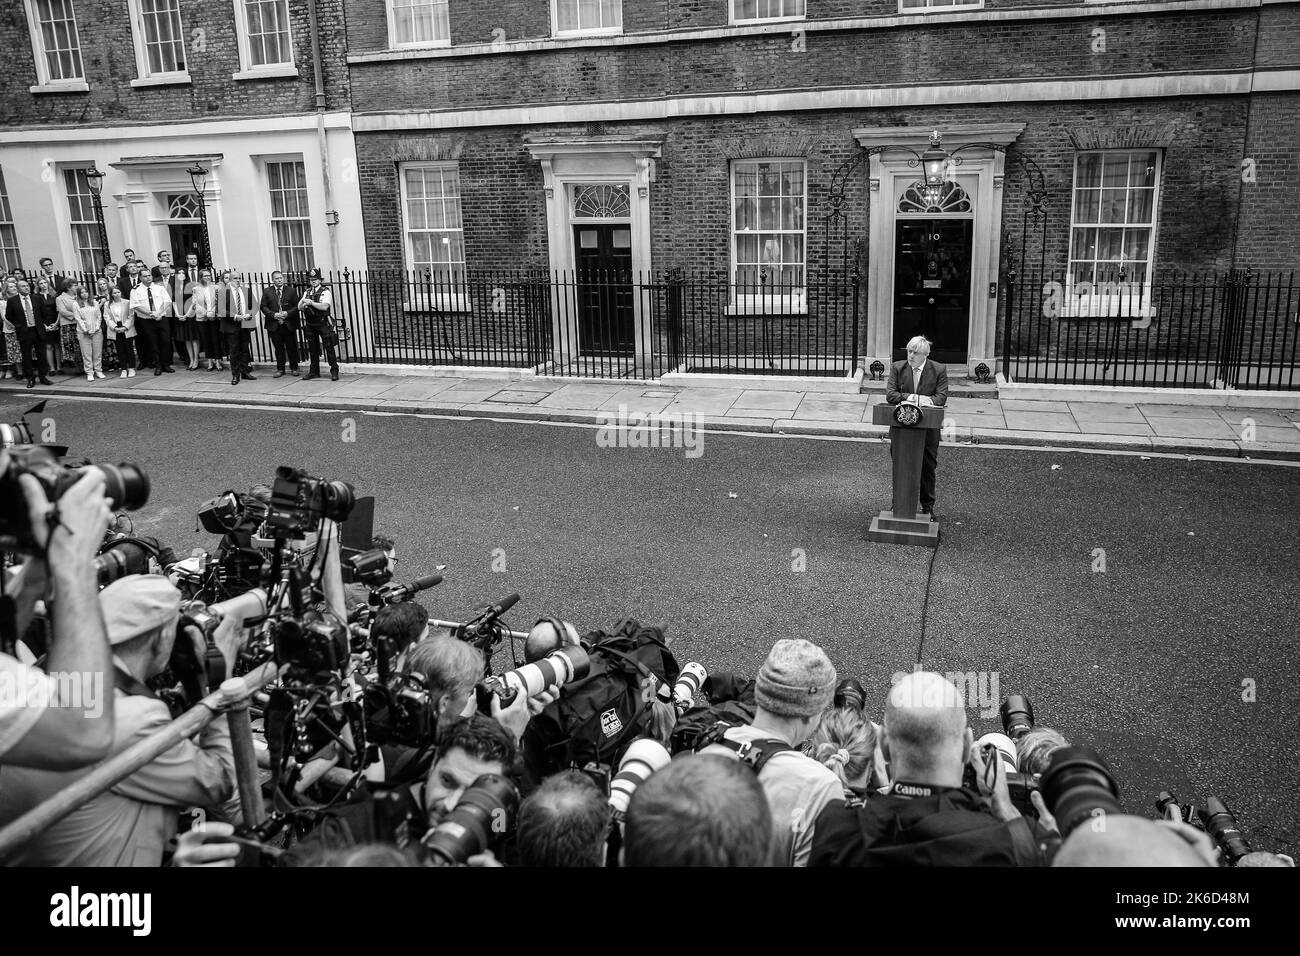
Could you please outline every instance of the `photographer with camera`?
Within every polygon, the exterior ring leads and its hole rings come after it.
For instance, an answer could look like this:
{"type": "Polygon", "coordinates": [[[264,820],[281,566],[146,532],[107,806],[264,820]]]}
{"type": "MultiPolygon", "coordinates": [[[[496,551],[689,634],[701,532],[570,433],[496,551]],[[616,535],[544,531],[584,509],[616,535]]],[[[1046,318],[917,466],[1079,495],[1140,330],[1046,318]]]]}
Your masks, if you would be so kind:
{"type": "Polygon", "coordinates": [[[1218,867],[1217,851],[1213,841],[1205,832],[1185,823],[1167,820],[1155,821],[1127,814],[1106,814],[1104,827],[1079,826],[1068,835],[1052,862],[1052,867],[1218,867]]]}
{"type": "MultiPolygon", "coordinates": [[[[160,866],[165,845],[176,832],[179,811],[187,806],[217,807],[234,791],[235,773],[226,718],[220,714],[200,732],[197,743],[186,739],[47,828],[27,844],[15,862],[27,865],[123,866],[160,866]]],[[[114,652],[116,728],[110,756],[120,754],[166,727],[173,720],[169,709],[149,688],[147,683],[167,669],[176,640],[191,640],[201,661],[207,642],[194,630],[179,631],[182,595],[164,576],[129,575],[106,587],[98,597],[114,652]]],[[[0,771],[0,823],[10,821],[75,782],[85,771],[59,773],[7,766],[0,771]]],[[[213,636],[230,674],[242,634],[242,621],[232,616],[223,620],[213,636]]]]}
{"type": "Polygon", "coordinates": [[[697,752],[737,758],[750,765],[771,806],[775,844],[772,860],[782,866],[806,866],[813,847],[817,817],[825,807],[843,798],[842,780],[824,766],[799,750],[821,721],[824,710],[832,703],[837,671],[819,646],[802,639],[777,640],[755,680],[756,713],[750,725],[727,728],[716,740],[707,743],[697,752]]]}
{"type": "Polygon", "coordinates": [[[882,750],[889,767],[890,788],[881,794],[868,794],[860,806],[850,807],[838,800],[819,816],[810,866],[897,866],[1046,865],[1044,841],[1050,836],[1043,797],[1036,791],[1030,796],[1045,825],[1026,821],[1011,801],[1002,761],[992,754],[986,766],[967,725],[964,701],[957,688],[940,674],[916,671],[901,678],[889,692],[882,731],[882,750]],[[966,763],[973,765],[980,793],[962,787],[966,763]]]}
{"type": "Polygon", "coordinates": [[[25,632],[38,602],[43,596],[52,622],[52,640],[45,673],[17,660],[12,645],[0,648],[0,764],[56,771],[72,770],[92,764],[108,754],[114,731],[113,697],[105,692],[75,708],[65,696],[75,687],[108,688],[112,681],[111,653],[97,597],[95,557],[111,517],[104,474],[95,468],[87,471],[52,502],[38,478],[22,472],[22,467],[7,451],[0,451],[0,492],[3,496],[1,536],[27,539],[29,555],[4,586],[5,596],[0,599],[0,636],[5,644],[25,632]]]}

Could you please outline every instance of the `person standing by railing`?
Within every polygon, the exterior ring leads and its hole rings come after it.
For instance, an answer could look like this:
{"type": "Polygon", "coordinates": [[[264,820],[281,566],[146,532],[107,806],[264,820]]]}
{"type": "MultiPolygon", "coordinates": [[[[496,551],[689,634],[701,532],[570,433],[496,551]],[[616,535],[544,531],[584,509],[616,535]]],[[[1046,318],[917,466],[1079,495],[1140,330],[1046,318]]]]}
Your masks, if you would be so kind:
{"type": "Polygon", "coordinates": [[[59,339],[59,319],[56,305],[57,293],[48,279],[41,275],[36,279],[36,293],[33,299],[41,325],[41,336],[48,368],[52,370],[59,370],[61,366],[59,339]]]}
{"type": "Polygon", "coordinates": [[[83,365],[88,382],[92,382],[106,377],[102,369],[102,349],[103,345],[102,332],[103,320],[99,302],[93,298],[85,288],[78,286],[76,313],[76,325],[83,365]]]}
{"type": "Polygon", "coordinates": [[[246,325],[252,318],[253,306],[250,293],[244,286],[241,275],[230,271],[221,297],[220,314],[220,329],[230,360],[232,375],[231,385],[238,385],[241,379],[256,380],[249,367],[250,356],[245,345],[250,335],[246,325]]]}
{"type": "Polygon", "coordinates": [[[336,350],[337,340],[335,332],[332,311],[333,300],[331,291],[325,283],[320,268],[315,268],[309,272],[310,288],[299,301],[299,307],[307,334],[310,354],[310,369],[304,380],[319,378],[322,344],[330,367],[332,380],[337,381],[340,376],[336,350]]]}
{"type": "Polygon", "coordinates": [[[208,371],[225,370],[221,359],[224,353],[221,343],[217,306],[218,288],[212,282],[212,270],[205,268],[198,271],[198,283],[190,289],[190,301],[186,315],[195,325],[198,333],[201,349],[206,359],[208,371]]]}
{"type": "Polygon", "coordinates": [[[159,376],[165,372],[175,372],[170,363],[171,346],[169,316],[173,306],[165,283],[162,270],[156,266],[150,272],[152,282],[148,284],[141,283],[132,291],[130,304],[137,321],[138,338],[148,344],[148,350],[155,363],[154,374],[159,376]]]}
{"type": "Polygon", "coordinates": [[[110,298],[102,304],[102,312],[106,328],[115,345],[121,370],[120,378],[136,376],[134,341],[137,335],[134,315],[127,300],[123,298],[120,286],[115,285],[110,288],[110,298]]]}
{"type": "Polygon", "coordinates": [[[274,350],[277,369],[274,377],[279,378],[285,374],[287,361],[289,373],[296,377],[300,376],[297,334],[300,316],[298,303],[301,299],[296,290],[286,284],[283,272],[277,270],[271,274],[272,282],[263,292],[260,303],[260,311],[274,350]]]}
{"type": "Polygon", "coordinates": [[[59,319],[60,342],[64,363],[73,365],[74,369],[69,374],[76,375],[82,371],[81,349],[77,331],[78,313],[78,295],[83,290],[79,282],[70,281],[56,299],[56,309],[59,319]]]}

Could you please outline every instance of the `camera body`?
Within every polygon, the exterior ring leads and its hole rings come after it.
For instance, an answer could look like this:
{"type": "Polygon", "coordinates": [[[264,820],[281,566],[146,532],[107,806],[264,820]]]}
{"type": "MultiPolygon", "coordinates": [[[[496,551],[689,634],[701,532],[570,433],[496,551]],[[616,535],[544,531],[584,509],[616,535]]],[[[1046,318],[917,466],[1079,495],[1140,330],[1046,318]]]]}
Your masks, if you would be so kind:
{"type": "Polygon", "coordinates": [[[37,546],[33,537],[25,496],[17,479],[24,474],[34,477],[41,485],[48,499],[55,502],[90,469],[98,469],[105,478],[105,494],[114,510],[137,510],[145,504],[149,495],[149,479],[139,467],[125,463],[118,466],[92,464],[85,460],[64,460],[62,446],[16,445],[8,448],[9,465],[0,476],[0,549],[30,552],[37,546]]]}
{"type": "Polygon", "coordinates": [[[396,744],[416,748],[424,746],[434,740],[437,728],[437,721],[429,691],[421,675],[414,673],[393,676],[387,683],[376,681],[368,685],[363,692],[363,701],[367,742],[374,744],[396,744]]]}
{"type": "Polygon", "coordinates": [[[353,486],[346,482],[325,480],[307,475],[305,471],[282,465],[277,470],[272,489],[272,498],[266,522],[268,528],[279,537],[302,539],[318,530],[322,519],[328,519],[340,522],[346,520],[355,504],[356,498],[353,486]]]}

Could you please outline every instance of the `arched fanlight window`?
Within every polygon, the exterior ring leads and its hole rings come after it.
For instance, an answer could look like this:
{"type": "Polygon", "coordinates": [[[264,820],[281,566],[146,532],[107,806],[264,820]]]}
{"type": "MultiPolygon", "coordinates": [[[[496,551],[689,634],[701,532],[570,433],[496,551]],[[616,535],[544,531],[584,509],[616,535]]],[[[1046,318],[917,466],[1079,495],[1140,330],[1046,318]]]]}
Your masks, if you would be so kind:
{"type": "Polygon", "coordinates": [[[912,184],[902,193],[897,209],[901,213],[942,213],[969,212],[973,208],[965,190],[955,182],[947,181],[936,189],[928,188],[923,182],[919,181],[912,184]]]}
{"type": "Polygon", "coordinates": [[[200,219],[200,212],[197,197],[191,193],[174,195],[170,197],[168,212],[168,218],[181,220],[190,219],[200,219]]]}
{"type": "Polygon", "coordinates": [[[597,219],[628,218],[630,214],[630,191],[627,185],[603,183],[578,185],[573,188],[573,219],[597,219]]]}

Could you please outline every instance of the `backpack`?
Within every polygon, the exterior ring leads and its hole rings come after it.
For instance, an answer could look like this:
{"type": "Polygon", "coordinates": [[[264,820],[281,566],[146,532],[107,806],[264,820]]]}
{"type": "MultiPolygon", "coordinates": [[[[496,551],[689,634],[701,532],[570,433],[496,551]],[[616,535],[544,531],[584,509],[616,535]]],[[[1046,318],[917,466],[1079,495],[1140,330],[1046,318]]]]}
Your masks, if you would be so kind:
{"type": "Polygon", "coordinates": [[[612,632],[593,631],[582,639],[591,656],[588,676],[563,688],[561,696],[531,721],[524,735],[523,750],[530,770],[540,778],[567,768],[593,770],[612,776],[628,745],[650,731],[652,709],[658,685],[674,685],[680,669],[659,627],[641,625],[636,619],[623,618],[612,632]]]}
{"type": "Polygon", "coordinates": [[[678,719],[671,735],[668,749],[672,755],[699,750],[701,738],[713,731],[719,722],[729,727],[752,724],[756,712],[754,679],[742,679],[731,673],[718,671],[709,675],[702,686],[709,703],[686,710],[678,719]]]}

